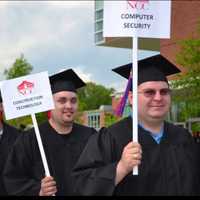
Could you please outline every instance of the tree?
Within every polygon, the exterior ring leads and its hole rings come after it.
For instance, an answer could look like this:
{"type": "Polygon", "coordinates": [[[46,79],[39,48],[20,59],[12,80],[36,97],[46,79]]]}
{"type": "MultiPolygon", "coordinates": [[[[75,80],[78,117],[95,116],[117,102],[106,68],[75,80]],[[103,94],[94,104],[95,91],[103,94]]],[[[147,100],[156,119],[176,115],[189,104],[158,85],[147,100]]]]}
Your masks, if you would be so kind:
{"type": "MultiPolygon", "coordinates": [[[[6,75],[6,79],[11,79],[26,75],[30,74],[33,69],[33,68],[24,57],[23,53],[19,58],[17,58],[11,68],[7,69],[4,72],[5,77],[6,75]]],[[[15,119],[9,121],[9,125],[10,124],[17,127],[18,128],[20,128],[20,125],[27,125],[32,123],[31,117],[29,116],[25,116],[27,117],[23,117],[15,119]]]]}
{"type": "Polygon", "coordinates": [[[90,82],[83,88],[82,88],[78,91],[79,103],[79,110],[81,111],[85,110],[89,110],[100,109],[98,108],[102,105],[111,105],[112,101],[112,99],[111,95],[114,91],[114,89],[112,88],[108,89],[101,85],[98,85],[94,83],[90,82]]]}
{"type": "Polygon", "coordinates": [[[33,68],[27,61],[24,57],[23,53],[20,57],[21,58],[17,58],[15,62],[11,68],[4,71],[4,75],[6,76],[6,79],[10,79],[15,78],[26,75],[30,74],[33,69],[33,68]]]}
{"type": "Polygon", "coordinates": [[[179,75],[178,80],[172,82],[172,87],[176,89],[177,91],[177,95],[175,95],[174,100],[175,102],[184,104],[184,108],[182,109],[181,114],[182,119],[186,120],[190,117],[199,117],[200,115],[200,82],[200,24],[197,32],[198,36],[197,38],[191,38],[180,41],[180,51],[177,55],[177,63],[181,64],[186,69],[186,73],[179,75]]]}

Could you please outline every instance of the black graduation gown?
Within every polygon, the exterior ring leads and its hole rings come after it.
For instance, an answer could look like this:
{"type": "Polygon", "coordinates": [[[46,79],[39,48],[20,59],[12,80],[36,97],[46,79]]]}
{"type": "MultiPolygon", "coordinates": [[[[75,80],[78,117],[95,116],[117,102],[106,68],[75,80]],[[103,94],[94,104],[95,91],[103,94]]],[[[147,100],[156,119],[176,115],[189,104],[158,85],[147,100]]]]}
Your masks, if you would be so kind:
{"type": "Polygon", "coordinates": [[[116,166],[121,157],[124,148],[132,139],[132,119],[129,117],[119,122],[107,129],[102,129],[99,134],[91,137],[80,157],[73,171],[73,174],[76,180],[75,187],[76,192],[80,195],[163,195],[196,195],[199,189],[199,170],[197,165],[198,157],[194,141],[188,132],[184,129],[165,122],[164,127],[164,136],[158,145],[150,135],[150,133],[139,127],[139,143],[141,144],[143,152],[141,165],[139,167],[139,175],[134,177],[131,173],[128,175],[115,187],[116,166]]]}
{"type": "Polygon", "coordinates": [[[20,135],[20,131],[17,129],[5,123],[3,123],[3,134],[0,140],[0,196],[4,196],[8,194],[7,193],[4,186],[3,181],[3,175],[2,177],[4,167],[5,165],[6,160],[11,149],[18,136],[20,135]]]}
{"type": "MultiPolygon", "coordinates": [[[[39,127],[42,140],[49,168],[50,168],[50,173],[54,178],[57,184],[57,188],[58,192],[55,194],[58,196],[69,195],[73,195],[73,180],[71,177],[71,170],[78,158],[82,150],[88,139],[95,131],[94,129],[90,128],[80,125],[74,123],[73,128],[71,133],[66,135],[60,135],[52,128],[48,122],[46,122],[39,127]]],[[[12,195],[38,196],[40,189],[41,181],[44,177],[44,171],[42,162],[34,130],[33,129],[27,133],[25,133],[18,139],[8,160],[6,164],[6,168],[4,171],[4,177],[6,188],[11,196],[12,195]]]]}

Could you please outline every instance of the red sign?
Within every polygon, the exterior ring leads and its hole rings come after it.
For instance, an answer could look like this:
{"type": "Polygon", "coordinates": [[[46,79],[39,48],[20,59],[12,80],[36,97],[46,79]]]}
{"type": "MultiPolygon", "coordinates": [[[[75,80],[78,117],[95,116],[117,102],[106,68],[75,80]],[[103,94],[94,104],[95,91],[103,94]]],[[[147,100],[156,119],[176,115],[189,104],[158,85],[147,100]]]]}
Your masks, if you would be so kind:
{"type": "Polygon", "coordinates": [[[128,5],[132,8],[134,9],[138,9],[141,10],[145,9],[145,4],[146,6],[149,2],[149,0],[127,0],[128,5]]]}
{"type": "Polygon", "coordinates": [[[34,87],[34,83],[32,83],[27,81],[23,81],[17,88],[18,90],[21,94],[26,95],[31,94],[34,87]]]}

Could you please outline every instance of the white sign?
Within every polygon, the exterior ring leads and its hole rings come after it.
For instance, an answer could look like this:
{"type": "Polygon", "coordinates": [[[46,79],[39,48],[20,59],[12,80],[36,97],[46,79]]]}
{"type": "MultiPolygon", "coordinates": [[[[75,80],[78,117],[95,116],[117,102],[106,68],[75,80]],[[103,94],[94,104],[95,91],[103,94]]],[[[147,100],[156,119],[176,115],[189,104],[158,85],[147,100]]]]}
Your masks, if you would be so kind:
{"type": "Polygon", "coordinates": [[[48,74],[48,72],[43,72],[37,74],[25,76],[14,79],[3,81],[2,82],[1,90],[5,115],[7,120],[32,114],[47,111],[53,109],[54,109],[54,105],[48,74]]]}
{"type": "Polygon", "coordinates": [[[104,1],[104,37],[133,37],[156,38],[170,38],[171,11],[171,0],[160,0],[162,1],[154,0],[124,0],[122,1],[104,1]]]}

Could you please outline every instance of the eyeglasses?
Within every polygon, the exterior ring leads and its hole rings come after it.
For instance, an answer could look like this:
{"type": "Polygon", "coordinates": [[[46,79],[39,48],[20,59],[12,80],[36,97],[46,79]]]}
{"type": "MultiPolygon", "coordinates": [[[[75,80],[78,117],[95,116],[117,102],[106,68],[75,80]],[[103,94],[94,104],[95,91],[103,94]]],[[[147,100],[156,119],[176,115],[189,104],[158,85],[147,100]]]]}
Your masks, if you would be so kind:
{"type": "Polygon", "coordinates": [[[148,98],[152,98],[157,94],[155,93],[159,92],[160,96],[167,96],[171,94],[171,90],[168,88],[162,88],[164,89],[157,90],[151,89],[147,89],[143,91],[139,91],[138,93],[140,93],[145,94],[143,95],[148,98]]]}

